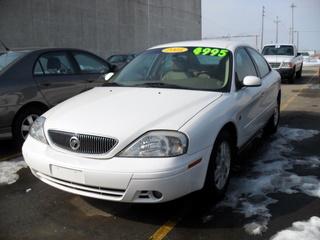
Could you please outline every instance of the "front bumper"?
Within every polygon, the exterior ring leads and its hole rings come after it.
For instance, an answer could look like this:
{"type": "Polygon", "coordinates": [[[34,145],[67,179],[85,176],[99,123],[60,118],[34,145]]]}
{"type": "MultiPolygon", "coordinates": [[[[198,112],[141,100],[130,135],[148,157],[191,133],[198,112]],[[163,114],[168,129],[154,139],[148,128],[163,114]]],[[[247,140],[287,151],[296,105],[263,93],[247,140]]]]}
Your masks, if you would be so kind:
{"type": "Polygon", "coordinates": [[[29,136],[22,148],[23,155],[33,174],[42,181],[52,186],[65,191],[85,196],[106,200],[128,202],[152,203],[169,201],[175,199],[202,188],[206,174],[207,165],[210,154],[210,149],[208,148],[191,155],[185,155],[173,158],[124,158],[114,157],[110,159],[91,159],[78,156],[72,153],[66,154],[53,149],[48,145],[42,143],[29,136]],[[187,166],[200,159],[202,160],[197,164],[191,168],[187,166]]]}
{"type": "Polygon", "coordinates": [[[292,77],[294,73],[294,69],[292,68],[281,68],[277,69],[273,69],[277,71],[278,71],[282,78],[288,78],[292,77]]]}

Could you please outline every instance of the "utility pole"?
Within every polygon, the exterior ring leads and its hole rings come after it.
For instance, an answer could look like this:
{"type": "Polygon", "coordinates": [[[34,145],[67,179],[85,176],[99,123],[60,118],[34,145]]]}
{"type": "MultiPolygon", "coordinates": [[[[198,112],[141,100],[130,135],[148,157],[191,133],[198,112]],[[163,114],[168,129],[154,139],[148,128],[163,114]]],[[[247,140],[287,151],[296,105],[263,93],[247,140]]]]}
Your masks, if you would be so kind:
{"type": "Polygon", "coordinates": [[[297,48],[299,51],[299,31],[295,31],[293,32],[297,34],[297,48]]]}
{"type": "Polygon", "coordinates": [[[263,6],[262,9],[262,21],[261,36],[261,50],[262,50],[264,43],[263,44],[264,38],[264,24],[265,10],[265,6],[263,6]]]}
{"type": "Polygon", "coordinates": [[[292,3],[290,7],[291,7],[292,11],[292,16],[291,31],[291,42],[293,45],[294,41],[294,8],[298,7],[293,3],[292,3]]]}
{"type": "Polygon", "coordinates": [[[278,41],[278,26],[281,21],[280,21],[278,16],[277,16],[275,21],[274,22],[276,25],[276,42],[275,42],[277,45],[278,41]]]}

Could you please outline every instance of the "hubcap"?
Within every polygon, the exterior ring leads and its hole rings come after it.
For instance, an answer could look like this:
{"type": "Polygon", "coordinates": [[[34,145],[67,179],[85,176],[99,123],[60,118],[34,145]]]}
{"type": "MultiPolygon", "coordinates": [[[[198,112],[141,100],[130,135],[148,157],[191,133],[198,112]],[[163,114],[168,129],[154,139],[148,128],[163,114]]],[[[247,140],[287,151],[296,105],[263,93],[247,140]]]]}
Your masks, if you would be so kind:
{"type": "Polygon", "coordinates": [[[216,166],[214,176],[215,186],[220,190],[224,188],[227,182],[229,175],[230,171],[231,159],[231,151],[230,146],[228,142],[224,141],[220,145],[218,149],[215,161],[216,166]]]}
{"type": "Polygon", "coordinates": [[[21,129],[21,134],[24,140],[27,136],[33,123],[39,116],[36,114],[32,114],[28,115],[22,122],[21,129]]]}

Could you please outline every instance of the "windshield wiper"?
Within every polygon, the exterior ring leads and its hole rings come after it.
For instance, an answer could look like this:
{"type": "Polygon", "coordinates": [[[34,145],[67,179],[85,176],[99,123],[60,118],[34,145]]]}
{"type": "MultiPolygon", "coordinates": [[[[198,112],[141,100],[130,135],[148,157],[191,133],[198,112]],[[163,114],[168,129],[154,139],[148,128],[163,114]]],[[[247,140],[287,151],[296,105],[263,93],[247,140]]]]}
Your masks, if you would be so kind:
{"type": "Polygon", "coordinates": [[[185,89],[193,89],[191,88],[185,87],[173,84],[166,83],[160,82],[145,82],[147,83],[137,84],[132,86],[139,87],[151,87],[168,88],[185,89]]]}

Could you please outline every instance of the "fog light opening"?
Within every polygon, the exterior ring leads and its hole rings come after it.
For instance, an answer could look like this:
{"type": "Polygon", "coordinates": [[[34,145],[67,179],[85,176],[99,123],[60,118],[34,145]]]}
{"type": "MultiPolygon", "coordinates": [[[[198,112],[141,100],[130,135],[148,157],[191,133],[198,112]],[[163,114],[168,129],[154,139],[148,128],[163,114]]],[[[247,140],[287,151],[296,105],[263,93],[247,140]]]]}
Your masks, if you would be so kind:
{"type": "Polygon", "coordinates": [[[163,196],[161,192],[157,191],[152,191],[153,196],[157,199],[163,198],[161,197],[163,196]]]}

